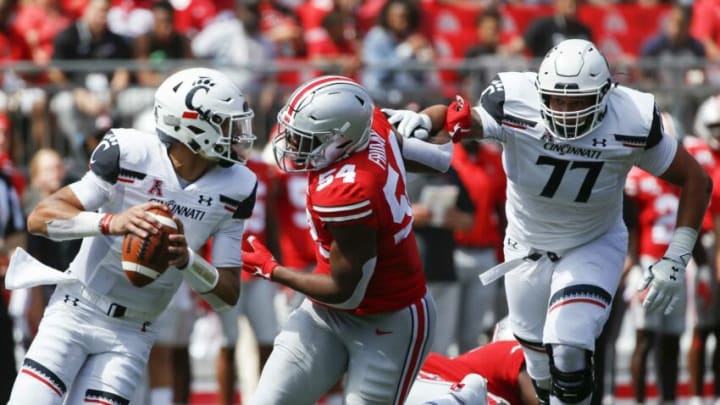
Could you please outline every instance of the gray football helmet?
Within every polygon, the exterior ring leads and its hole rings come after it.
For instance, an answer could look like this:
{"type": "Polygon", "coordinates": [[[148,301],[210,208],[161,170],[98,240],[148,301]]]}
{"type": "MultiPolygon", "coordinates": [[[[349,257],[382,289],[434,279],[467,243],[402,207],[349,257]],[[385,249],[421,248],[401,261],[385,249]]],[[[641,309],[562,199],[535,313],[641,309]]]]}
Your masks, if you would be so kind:
{"type": "Polygon", "coordinates": [[[319,170],[334,162],[345,158],[368,143],[374,107],[371,98],[364,88],[350,79],[342,76],[322,76],[307,83],[295,90],[277,116],[278,133],[273,142],[274,155],[278,165],[283,171],[296,172],[319,170]]]}

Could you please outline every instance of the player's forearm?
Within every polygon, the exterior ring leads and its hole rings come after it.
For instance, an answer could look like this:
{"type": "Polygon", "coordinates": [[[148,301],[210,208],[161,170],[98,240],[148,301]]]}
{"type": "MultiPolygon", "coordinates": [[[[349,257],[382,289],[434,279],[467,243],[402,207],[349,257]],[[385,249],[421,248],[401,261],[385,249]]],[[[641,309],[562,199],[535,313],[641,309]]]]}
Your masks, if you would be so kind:
{"type": "Polygon", "coordinates": [[[27,221],[27,228],[30,233],[48,236],[47,229],[48,222],[54,220],[68,220],[77,216],[82,210],[82,205],[72,191],[67,186],[41,201],[30,214],[27,221]]]}
{"type": "Polygon", "coordinates": [[[272,281],[282,284],[311,298],[318,301],[330,304],[341,303],[345,301],[352,295],[352,291],[348,291],[340,286],[332,276],[314,273],[306,273],[291,269],[284,266],[278,266],[273,270],[272,277],[272,281]]]}
{"type": "Polygon", "coordinates": [[[438,104],[426,108],[419,113],[426,114],[430,119],[431,124],[431,128],[429,132],[431,135],[431,137],[444,129],[445,125],[445,119],[447,108],[447,106],[438,104]]]}
{"type": "Polygon", "coordinates": [[[484,129],[482,124],[482,120],[479,114],[475,109],[471,109],[472,124],[470,134],[464,138],[467,139],[474,139],[478,140],[484,138],[484,129]]]}
{"type": "Polygon", "coordinates": [[[218,268],[219,280],[216,286],[210,292],[222,300],[229,305],[233,306],[238,302],[241,288],[239,273],[242,270],[239,268],[218,268]]]}
{"type": "Polygon", "coordinates": [[[678,209],[676,228],[685,227],[689,227],[696,230],[699,230],[708,205],[713,185],[709,176],[703,171],[695,176],[688,176],[682,187],[678,209]]]}

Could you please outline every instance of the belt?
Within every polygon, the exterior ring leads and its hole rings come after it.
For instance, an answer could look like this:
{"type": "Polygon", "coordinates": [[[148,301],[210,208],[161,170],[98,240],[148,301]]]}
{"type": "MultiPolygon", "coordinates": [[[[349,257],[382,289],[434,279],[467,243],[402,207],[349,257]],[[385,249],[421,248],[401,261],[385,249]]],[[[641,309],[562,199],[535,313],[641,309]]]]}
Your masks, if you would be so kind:
{"type": "Polygon", "coordinates": [[[68,288],[69,292],[71,293],[75,292],[82,298],[108,316],[114,318],[122,318],[133,319],[143,321],[150,321],[156,318],[156,314],[132,309],[112,301],[111,299],[101,294],[97,293],[86,287],[81,285],[82,286],[68,288]]]}
{"type": "Polygon", "coordinates": [[[536,262],[546,255],[552,263],[560,260],[560,256],[553,252],[549,251],[542,253],[541,252],[532,250],[528,255],[499,264],[482,273],[479,277],[483,285],[488,285],[524,263],[531,262],[536,262]]]}

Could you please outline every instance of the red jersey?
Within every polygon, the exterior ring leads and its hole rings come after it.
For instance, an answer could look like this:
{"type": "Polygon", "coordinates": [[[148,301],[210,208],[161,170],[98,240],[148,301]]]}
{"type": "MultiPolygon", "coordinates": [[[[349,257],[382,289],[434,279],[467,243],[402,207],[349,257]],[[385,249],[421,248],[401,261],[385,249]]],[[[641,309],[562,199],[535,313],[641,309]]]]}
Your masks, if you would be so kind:
{"type": "MultiPolygon", "coordinates": [[[[245,232],[243,238],[253,234],[260,242],[267,245],[267,228],[266,230],[268,212],[267,208],[268,192],[273,188],[274,176],[274,168],[262,161],[259,157],[254,156],[247,161],[246,165],[252,172],[256,174],[257,180],[256,200],[251,217],[245,221],[245,232]]],[[[245,281],[253,278],[252,274],[245,272],[241,272],[241,279],[245,281]]]]}
{"type": "Polygon", "coordinates": [[[679,201],[679,189],[672,185],[634,166],[627,176],[625,187],[626,194],[635,201],[638,209],[638,223],[639,231],[638,254],[660,259],[664,254],[673,235],[676,223],[677,212],[679,201]]]}
{"type": "Polygon", "coordinates": [[[276,202],[276,212],[278,224],[278,228],[282,230],[279,234],[279,242],[283,265],[297,269],[307,269],[315,264],[315,243],[310,234],[306,206],[307,184],[307,175],[300,173],[292,173],[278,172],[278,190],[276,202]]]}
{"type": "Polygon", "coordinates": [[[450,358],[434,353],[430,353],[422,367],[419,376],[426,379],[445,381],[458,384],[467,374],[475,373],[485,377],[488,382],[488,392],[506,399],[513,405],[522,403],[519,395],[520,391],[518,377],[525,364],[524,355],[520,344],[514,340],[492,342],[454,358],[450,358]]]}
{"type": "Polygon", "coordinates": [[[458,142],[454,145],[452,165],[465,185],[475,208],[473,227],[468,232],[455,231],[455,239],[458,245],[472,247],[496,247],[502,245],[502,235],[504,230],[500,228],[499,218],[497,214],[497,206],[504,206],[505,199],[506,177],[502,168],[501,153],[479,143],[477,152],[469,152],[458,142]]]}
{"type": "Polygon", "coordinates": [[[330,274],[329,252],[333,241],[331,233],[325,228],[327,224],[338,226],[364,224],[377,230],[377,263],[363,299],[357,308],[350,311],[359,315],[393,311],[405,307],[422,298],[426,292],[425,278],[412,227],[413,217],[405,185],[405,170],[398,143],[391,126],[382,112],[376,108],[373,115],[369,144],[365,149],[354,153],[347,158],[336,162],[324,169],[309,173],[307,205],[310,215],[312,230],[317,242],[317,265],[315,272],[322,274],[330,274]]]}
{"type": "MultiPolygon", "coordinates": [[[[705,170],[712,176],[715,171],[719,169],[712,151],[708,144],[700,138],[692,136],[687,136],[683,138],[683,145],[686,149],[705,170]]],[[[708,232],[713,230],[713,220],[711,210],[707,210],[701,225],[701,232],[708,232]]],[[[715,209],[720,210],[720,206],[715,209]]]]}

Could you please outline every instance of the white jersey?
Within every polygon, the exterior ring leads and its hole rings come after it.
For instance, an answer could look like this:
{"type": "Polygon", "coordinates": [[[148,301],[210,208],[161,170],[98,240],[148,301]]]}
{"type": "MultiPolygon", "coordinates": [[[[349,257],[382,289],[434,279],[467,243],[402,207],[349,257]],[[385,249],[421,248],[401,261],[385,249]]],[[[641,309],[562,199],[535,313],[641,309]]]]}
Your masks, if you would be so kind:
{"type": "Polygon", "coordinates": [[[529,247],[557,252],[577,246],[597,238],[622,219],[622,196],[626,175],[634,164],[655,175],[663,174],[676,154],[677,142],[663,133],[661,119],[652,95],[621,86],[614,87],[610,92],[605,116],[600,125],[589,134],[576,140],[559,140],[548,133],[540,112],[541,100],[535,85],[536,73],[507,72],[498,74],[482,94],[479,104],[473,109],[482,119],[485,138],[503,142],[503,165],[507,175],[507,237],[529,247]]]}
{"type": "MultiPolygon", "coordinates": [[[[241,267],[241,244],[244,221],[252,212],[257,184],[255,175],[245,166],[237,165],[226,168],[216,166],[196,181],[182,187],[167,153],[167,146],[160,141],[156,135],[131,129],[113,129],[104,138],[90,158],[90,170],[82,179],[70,186],[86,210],[115,213],[121,212],[132,206],[152,200],[167,204],[173,213],[182,221],[188,246],[195,250],[199,249],[210,236],[214,236],[213,253],[214,264],[218,267],[241,267]]],[[[123,236],[102,236],[84,238],[80,251],[69,267],[69,272],[94,291],[105,295],[121,305],[151,313],[159,313],[166,307],[182,280],[182,272],[171,267],[152,283],[141,288],[133,286],[126,277],[121,267],[121,247],[123,236]]]]}

